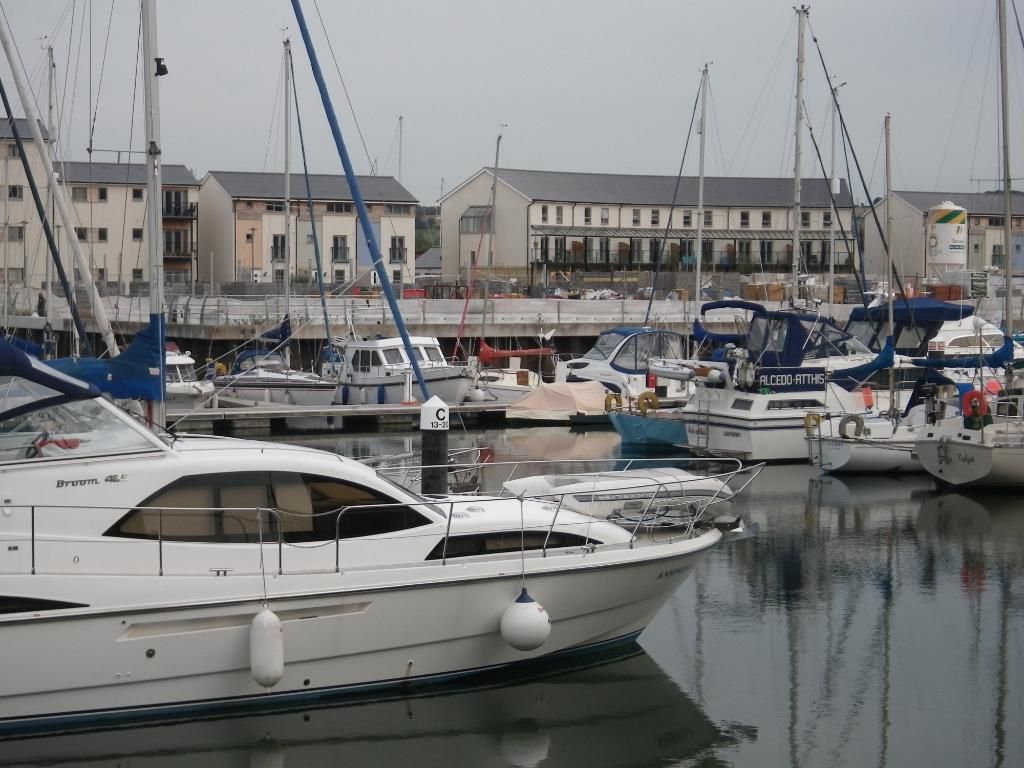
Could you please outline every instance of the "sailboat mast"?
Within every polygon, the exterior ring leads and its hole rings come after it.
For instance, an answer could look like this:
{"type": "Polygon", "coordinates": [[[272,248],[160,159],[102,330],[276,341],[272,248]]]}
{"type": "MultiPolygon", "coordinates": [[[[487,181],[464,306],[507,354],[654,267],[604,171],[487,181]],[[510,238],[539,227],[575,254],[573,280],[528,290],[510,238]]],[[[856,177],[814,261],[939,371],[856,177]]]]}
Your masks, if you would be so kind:
{"type": "Polygon", "coordinates": [[[704,186],[706,119],[706,105],[708,74],[708,66],[706,63],[702,71],[701,89],[701,112],[699,129],[700,133],[697,222],[696,243],[695,289],[696,313],[700,313],[700,305],[702,294],[702,263],[703,241],[704,211],[704,186]]]}
{"type": "MultiPolygon", "coordinates": [[[[47,90],[48,94],[47,123],[48,137],[52,143],[56,141],[56,128],[53,120],[55,100],[55,65],[52,45],[47,45],[47,90]]],[[[52,259],[46,259],[45,273],[46,289],[45,301],[46,337],[45,353],[48,358],[51,354],[52,324],[52,306],[53,302],[52,285],[52,259]]],[[[58,190],[50,188],[47,195],[51,200],[58,190]]]]}
{"type": "MultiPolygon", "coordinates": [[[[284,58],[285,64],[284,87],[285,93],[284,116],[284,254],[285,261],[284,278],[284,316],[290,320],[290,275],[292,263],[291,254],[291,230],[290,147],[291,109],[291,69],[289,65],[290,57],[290,39],[284,38],[284,58]]],[[[283,338],[283,355],[286,367],[290,367],[290,343],[283,338]]]]}
{"type": "Polygon", "coordinates": [[[801,216],[801,194],[802,190],[801,167],[801,140],[803,125],[804,42],[806,22],[809,11],[808,6],[802,5],[795,10],[798,14],[798,34],[795,126],[794,131],[794,192],[792,234],[792,286],[794,302],[799,296],[800,232],[801,216]]]}
{"type": "Polygon", "coordinates": [[[839,192],[836,182],[835,166],[836,162],[836,93],[838,86],[833,89],[833,96],[830,107],[831,119],[830,177],[829,177],[831,209],[829,224],[829,272],[828,295],[828,314],[830,318],[834,318],[835,270],[835,224],[838,217],[838,209],[834,204],[839,192]]]}
{"type": "MultiPolygon", "coordinates": [[[[1000,75],[1003,193],[1004,201],[1003,233],[1004,275],[1004,332],[1011,337],[1013,332],[1012,307],[1012,298],[1013,254],[1011,246],[1012,186],[1009,147],[1008,73],[1006,0],[998,0],[1000,75]]],[[[1007,367],[1007,388],[1012,383],[1012,368],[1007,367]]]]}
{"type": "Polygon", "coordinates": [[[500,129],[496,142],[494,169],[489,204],[487,243],[486,258],[485,262],[487,269],[484,279],[483,306],[480,345],[484,343],[486,334],[488,303],[490,288],[490,274],[492,266],[492,255],[496,230],[496,200],[498,177],[498,170],[502,133],[500,129]]]}
{"type": "Polygon", "coordinates": [[[160,399],[152,405],[152,422],[162,427],[166,424],[165,399],[165,355],[163,347],[164,334],[163,263],[161,250],[162,240],[162,205],[159,97],[159,76],[167,72],[157,50],[157,25],[155,0],[143,0],[142,5],[146,154],[146,174],[148,193],[147,211],[150,324],[157,329],[160,342],[159,361],[160,399]]]}
{"type": "MultiPolygon", "coordinates": [[[[891,178],[891,115],[887,113],[884,122],[885,146],[886,224],[885,228],[886,246],[886,273],[887,325],[887,337],[894,342],[894,312],[895,296],[891,288],[893,284],[892,225],[893,220],[891,208],[892,185],[891,178]]],[[[889,382],[889,409],[891,414],[895,414],[895,371],[890,369],[889,382]]]]}

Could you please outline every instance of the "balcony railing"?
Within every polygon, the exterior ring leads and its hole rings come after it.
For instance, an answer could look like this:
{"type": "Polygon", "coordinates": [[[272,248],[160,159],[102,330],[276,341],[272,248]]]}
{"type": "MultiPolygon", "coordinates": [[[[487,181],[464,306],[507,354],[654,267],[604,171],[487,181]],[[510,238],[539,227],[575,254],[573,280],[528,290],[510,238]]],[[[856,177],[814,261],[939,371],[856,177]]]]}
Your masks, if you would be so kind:
{"type": "Polygon", "coordinates": [[[164,218],[197,218],[198,203],[185,203],[164,205],[162,214],[164,218]]]}
{"type": "Polygon", "coordinates": [[[331,247],[331,260],[335,263],[347,263],[349,260],[349,249],[346,245],[342,247],[336,246],[331,247]]]}

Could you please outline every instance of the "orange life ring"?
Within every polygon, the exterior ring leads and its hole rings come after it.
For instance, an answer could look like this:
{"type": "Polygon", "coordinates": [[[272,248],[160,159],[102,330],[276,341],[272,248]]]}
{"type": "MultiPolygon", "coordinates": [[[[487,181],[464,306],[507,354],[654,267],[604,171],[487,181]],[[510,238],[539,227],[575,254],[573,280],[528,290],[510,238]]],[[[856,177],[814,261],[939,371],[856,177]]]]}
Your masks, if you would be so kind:
{"type": "Polygon", "coordinates": [[[972,404],[977,403],[978,407],[978,416],[984,417],[988,412],[988,405],[983,393],[976,389],[972,389],[964,394],[962,398],[962,413],[966,416],[972,415],[972,404]]]}

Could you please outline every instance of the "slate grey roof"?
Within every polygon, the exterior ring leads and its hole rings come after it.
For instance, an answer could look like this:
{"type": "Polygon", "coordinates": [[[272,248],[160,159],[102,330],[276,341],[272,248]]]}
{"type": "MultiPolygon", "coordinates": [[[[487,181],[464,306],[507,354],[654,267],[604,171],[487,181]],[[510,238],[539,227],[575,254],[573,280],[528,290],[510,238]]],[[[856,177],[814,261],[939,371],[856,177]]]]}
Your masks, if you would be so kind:
{"type": "MultiPolygon", "coordinates": [[[[26,118],[15,118],[19,135],[23,141],[31,141],[32,139],[30,124],[26,118]]],[[[0,139],[13,139],[13,134],[9,120],[4,119],[0,121],[0,139]]],[[[41,133],[44,141],[48,141],[47,128],[40,122],[41,133]]]]}
{"type": "MultiPolygon", "coordinates": [[[[950,201],[966,209],[969,214],[1001,216],[1004,214],[1004,203],[1002,191],[979,193],[942,192],[898,191],[894,190],[894,193],[922,212],[926,212],[930,208],[941,202],[950,201]]],[[[1024,215],[1024,193],[1014,192],[1011,196],[1012,213],[1016,215],[1024,215]]]]}
{"type": "Polygon", "coordinates": [[[415,260],[415,267],[419,270],[435,270],[440,271],[441,267],[441,248],[436,246],[430,248],[417,256],[415,260]]]}
{"type": "MultiPolygon", "coordinates": [[[[284,194],[284,179],[282,173],[210,171],[209,175],[215,178],[224,188],[232,198],[261,199],[282,199],[284,194]]],[[[379,202],[417,203],[416,198],[392,177],[380,176],[356,176],[363,198],[368,201],[379,202]]],[[[319,201],[352,201],[353,197],[344,175],[310,174],[310,179],[313,199],[319,201]]],[[[307,196],[304,174],[291,174],[291,193],[294,199],[307,196]]]]}
{"type": "MultiPolygon", "coordinates": [[[[572,202],[619,205],[671,205],[676,176],[610,174],[540,171],[500,168],[498,177],[534,201],[572,202]]],[[[705,207],[788,207],[793,202],[793,178],[725,177],[704,177],[705,207]]],[[[828,180],[817,178],[804,178],[802,182],[801,204],[811,207],[829,207],[828,180]]],[[[676,206],[697,207],[698,177],[681,177],[676,206]]],[[[848,207],[853,203],[847,183],[843,178],[837,200],[838,207],[848,207]]]]}
{"type": "MultiPolygon", "coordinates": [[[[54,167],[64,180],[70,183],[80,183],[141,186],[146,184],[146,166],[142,163],[93,162],[73,161],[63,163],[55,162],[54,167]]],[[[198,186],[199,182],[191,171],[185,165],[162,164],[162,184],[172,186],[198,186]]]]}

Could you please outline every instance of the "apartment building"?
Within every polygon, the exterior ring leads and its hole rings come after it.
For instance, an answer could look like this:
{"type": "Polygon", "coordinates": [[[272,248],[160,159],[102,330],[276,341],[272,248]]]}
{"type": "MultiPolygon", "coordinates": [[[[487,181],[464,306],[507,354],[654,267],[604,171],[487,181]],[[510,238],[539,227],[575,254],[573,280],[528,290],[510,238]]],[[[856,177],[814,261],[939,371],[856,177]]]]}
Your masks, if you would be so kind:
{"type": "MultiPolygon", "coordinates": [[[[368,287],[378,284],[369,247],[357,219],[352,193],[344,175],[310,175],[313,216],[308,209],[305,176],[296,174],[290,179],[291,206],[285,211],[283,173],[210,171],[201,182],[200,201],[203,213],[199,229],[200,272],[205,280],[216,282],[282,283],[286,269],[297,284],[317,282],[313,231],[320,245],[324,282],[338,285],[352,283],[368,287]],[[290,216],[292,239],[285,253],[285,216],[290,216]]],[[[416,198],[392,177],[357,177],[389,277],[395,285],[415,283],[415,259],[414,255],[416,198]]]]}
{"type": "MultiPolygon", "coordinates": [[[[124,292],[136,290],[149,280],[148,257],[148,233],[144,230],[147,204],[146,167],[143,163],[83,162],[75,161],[56,164],[62,185],[68,189],[75,226],[75,237],[85,248],[95,281],[109,292],[124,292]]],[[[199,182],[185,165],[162,164],[162,227],[161,236],[165,286],[169,289],[186,291],[197,278],[196,265],[199,212],[198,202],[199,182]]]]}
{"type": "MultiPolygon", "coordinates": [[[[518,272],[532,283],[547,269],[597,271],[650,269],[658,260],[666,271],[687,271],[696,268],[698,178],[680,178],[675,207],[671,205],[677,180],[674,176],[623,175],[499,169],[494,219],[489,207],[494,170],[485,167],[445,195],[441,202],[443,272],[448,278],[463,277],[472,264],[518,272]]],[[[793,182],[792,178],[733,178],[707,177],[704,186],[702,265],[707,270],[780,272],[791,270],[793,229],[792,214],[793,182]]],[[[829,229],[833,212],[827,179],[802,179],[800,230],[803,268],[811,271],[828,270],[830,242],[829,229]]],[[[845,266],[853,249],[850,225],[852,198],[845,180],[840,180],[836,200],[836,263],[845,266]]]]}
{"type": "MultiPolygon", "coordinates": [[[[0,284],[15,287],[39,288],[49,255],[42,233],[41,223],[36,211],[22,160],[19,154],[10,122],[5,120],[0,124],[0,213],[0,284]]],[[[47,199],[49,185],[45,166],[35,147],[27,120],[19,118],[15,121],[18,133],[24,144],[32,174],[43,200],[47,199]]],[[[43,129],[44,142],[50,140],[43,129]]]]}

